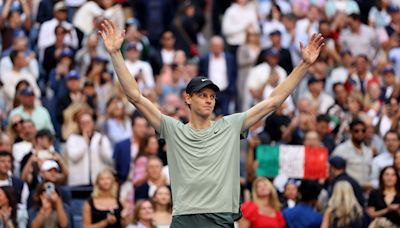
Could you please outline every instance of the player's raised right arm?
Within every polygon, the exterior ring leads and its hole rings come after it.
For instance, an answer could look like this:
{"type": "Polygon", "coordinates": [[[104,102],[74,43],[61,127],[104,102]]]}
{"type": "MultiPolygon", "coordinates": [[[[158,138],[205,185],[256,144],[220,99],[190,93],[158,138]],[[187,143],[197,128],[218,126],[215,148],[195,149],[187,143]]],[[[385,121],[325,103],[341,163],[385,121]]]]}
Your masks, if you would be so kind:
{"type": "Polygon", "coordinates": [[[158,133],[160,129],[161,119],[161,113],[157,107],[150,101],[142,95],[140,91],[137,83],[133,76],[131,75],[126,66],[120,49],[124,39],[125,31],[122,31],[122,33],[118,32],[113,21],[105,20],[101,25],[101,29],[98,33],[102,38],[107,51],[110,54],[113,66],[123,89],[130,102],[139,110],[155,129],[158,133]]]}

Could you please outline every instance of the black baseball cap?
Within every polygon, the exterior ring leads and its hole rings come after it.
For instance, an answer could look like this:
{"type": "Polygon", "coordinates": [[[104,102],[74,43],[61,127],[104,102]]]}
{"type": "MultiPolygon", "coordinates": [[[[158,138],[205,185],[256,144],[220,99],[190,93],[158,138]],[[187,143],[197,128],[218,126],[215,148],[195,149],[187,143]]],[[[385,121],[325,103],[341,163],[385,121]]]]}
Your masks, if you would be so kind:
{"type": "Polygon", "coordinates": [[[215,92],[219,92],[220,91],[219,87],[215,84],[209,79],[203,76],[200,76],[193,78],[188,84],[186,87],[186,93],[189,94],[200,91],[202,89],[206,87],[208,87],[215,91],[215,92]]]}
{"type": "Polygon", "coordinates": [[[339,156],[334,156],[329,159],[329,164],[333,167],[340,169],[345,169],[346,167],[346,160],[339,156]]]}

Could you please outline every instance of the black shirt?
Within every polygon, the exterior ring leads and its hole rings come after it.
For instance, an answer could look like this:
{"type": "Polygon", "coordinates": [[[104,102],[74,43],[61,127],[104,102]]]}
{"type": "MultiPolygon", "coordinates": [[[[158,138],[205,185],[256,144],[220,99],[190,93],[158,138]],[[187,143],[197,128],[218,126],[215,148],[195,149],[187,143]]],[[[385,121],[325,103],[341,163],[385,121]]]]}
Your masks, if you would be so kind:
{"type": "MultiPolygon", "coordinates": [[[[368,202],[368,207],[374,207],[376,211],[381,210],[387,208],[387,205],[384,199],[384,195],[380,192],[377,190],[373,190],[370,194],[368,202]]],[[[383,216],[392,222],[398,225],[400,225],[400,216],[397,212],[393,211],[387,213],[383,216]]],[[[400,204],[400,196],[399,192],[397,192],[391,204],[400,204]]]]}

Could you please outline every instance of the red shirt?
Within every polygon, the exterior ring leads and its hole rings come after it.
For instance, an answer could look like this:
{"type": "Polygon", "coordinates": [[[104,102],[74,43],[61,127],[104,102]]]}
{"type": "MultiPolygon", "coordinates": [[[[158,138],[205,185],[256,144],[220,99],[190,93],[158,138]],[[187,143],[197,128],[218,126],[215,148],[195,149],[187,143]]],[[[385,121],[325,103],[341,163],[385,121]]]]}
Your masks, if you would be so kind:
{"type": "Polygon", "coordinates": [[[255,202],[249,201],[242,203],[241,207],[244,218],[246,218],[251,223],[250,227],[253,228],[284,228],[285,226],[285,221],[280,210],[276,211],[275,215],[271,216],[260,214],[258,207],[255,202]]]}

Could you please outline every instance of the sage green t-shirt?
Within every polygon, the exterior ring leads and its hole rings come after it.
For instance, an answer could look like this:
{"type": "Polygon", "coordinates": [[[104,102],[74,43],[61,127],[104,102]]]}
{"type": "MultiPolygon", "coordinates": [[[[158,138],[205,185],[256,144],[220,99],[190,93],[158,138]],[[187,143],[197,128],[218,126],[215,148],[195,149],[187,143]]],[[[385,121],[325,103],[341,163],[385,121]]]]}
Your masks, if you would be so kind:
{"type": "Polygon", "coordinates": [[[239,209],[240,185],[239,181],[240,177],[239,169],[240,163],[240,139],[241,129],[244,123],[246,115],[245,113],[239,113],[227,116],[217,121],[213,122],[209,128],[199,130],[170,117],[162,115],[161,122],[160,138],[165,138],[167,145],[167,156],[169,168],[173,200],[173,215],[195,214],[202,213],[216,213],[227,212],[238,213],[239,209]]]}

